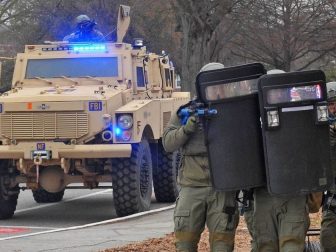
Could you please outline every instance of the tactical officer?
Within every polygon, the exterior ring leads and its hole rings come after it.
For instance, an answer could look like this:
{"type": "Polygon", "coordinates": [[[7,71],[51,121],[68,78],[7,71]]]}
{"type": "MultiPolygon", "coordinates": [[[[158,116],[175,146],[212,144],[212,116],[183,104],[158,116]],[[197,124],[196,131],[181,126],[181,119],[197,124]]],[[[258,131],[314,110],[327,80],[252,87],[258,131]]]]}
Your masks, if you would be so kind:
{"type": "Polygon", "coordinates": [[[76,30],[75,32],[68,35],[63,38],[63,41],[74,42],[102,42],[106,41],[104,36],[101,32],[94,28],[97,24],[94,20],[92,20],[86,15],[78,15],[75,20],[76,26],[76,30]]]}
{"type": "MultiPolygon", "coordinates": [[[[323,213],[322,218],[320,239],[322,248],[324,252],[331,252],[336,251],[336,190],[334,187],[332,190],[328,191],[324,198],[323,207],[323,213]]],[[[327,82],[328,98],[328,105],[330,125],[330,135],[331,155],[332,163],[335,177],[335,172],[336,150],[336,82],[327,82]]]]}
{"type": "Polygon", "coordinates": [[[275,196],[271,196],[268,192],[266,188],[257,188],[255,191],[255,202],[254,223],[254,227],[257,246],[257,251],[260,252],[297,251],[304,251],[305,236],[309,226],[309,217],[307,203],[307,196],[285,197],[275,196]]]}
{"type": "MultiPolygon", "coordinates": [[[[197,250],[199,239],[206,223],[209,230],[209,238],[211,251],[219,251],[224,252],[233,251],[235,232],[239,219],[235,198],[236,192],[223,192],[215,191],[211,184],[207,152],[204,140],[204,134],[196,121],[196,116],[190,116],[185,125],[182,125],[179,111],[171,117],[171,119],[163,134],[163,144],[166,151],[172,152],[181,148],[182,158],[178,176],[178,182],[181,187],[174,214],[174,218],[176,246],[176,250],[180,252],[193,252],[197,250]]],[[[202,67],[201,71],[206,71],[225,68],[221,63],[210,63],[202,67]]]]}
{"type": "MultiPolygon", "coordinates": [[[[255,188],[254,199],[255,199],[254,222],[254,227],[257,250],[259,252],[298,252],[304,250],[306,233],[309,227],[309,214],[306,195],[294,196],[274,196],[269,193],[266,187],[255,188]]],[[[270,73],[274,74],[284,72],[280,70],[275,70],[270,73]]]]}

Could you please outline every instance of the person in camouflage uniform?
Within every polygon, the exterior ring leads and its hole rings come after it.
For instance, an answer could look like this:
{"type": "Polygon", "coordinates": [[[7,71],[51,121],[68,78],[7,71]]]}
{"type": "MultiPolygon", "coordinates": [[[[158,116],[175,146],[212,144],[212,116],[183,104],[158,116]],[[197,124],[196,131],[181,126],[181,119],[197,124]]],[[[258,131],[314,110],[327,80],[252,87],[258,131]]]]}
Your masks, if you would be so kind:
{"type": "MultiPolygon", "coordinates": [[[[328,191],[324,198],[322,219],[321,228],[320,240],[322,248],[324,252],[332,252],[336,251],[336,190],[335,188],[329,191],[328,191]]],[[[335,170],[336,158],[336,115],[336,82],[327,82],[328,98],[328,105],[330,125],[330,135],[331,155],[332,165],[334,173],[334,178],[336,174],[335,170]]]]}
{"type": "Polygon", "coordinates": [[[304,250],[305,242],[305,237],[309,227],[310,222],[309,219],[309,212],[307,204],[307,196],[294,196],[296,197],[282,196],[284,197],[270,195],[266,188],[257,188],[255,191],[255,201],[254,224],[257,252],[298,252],[304,250]]]}
{"type": "MultiPolygon", "coordinates": [[[[198,125],[195,116],[190,116],[184,126],[182,124],[177,112],[173,114],[171,119],[163,134],[163,146],[167,152],[172,152],[180,149],[182,154],[181,162],[178,175],[178,183],[181,186],[174,213],[175,239],[176,251],[181,252],[193,252],[197,250],[199,240],[206,224],[209,230],[210,251],[215,252],[232,252],[234,248],[234,239],[239,217],[237,207],[236,196],[236,192],[223,192],[215,191],[211,184],[209,169],[209,163],[204,138],[204,134],[198,125]]],[[[201,71],[208,71],[225,67],[219,63],[209,63],[202,68],[201,71]]]]}
{"type": "MultiPolygon", "coordinates": [[[[261,187],[259,188],[255,188],[254,195],[255,204],[253,224],[254,224],[254,232],[256,244],[256,250],[259,252],[297,252],[304,251],[305,243],[305,237],[309,227],[309,212],[306,195],[294,196],[278,196],[270,195],[266,187],[261,187]]],[[[268,72],[268,74],[276,74],[284,71],[275,69],[268,72]]]]}
{"type": "Polygon", "coordinates": [[[106,41],[104,36],[101,32],[94,28],[96,26],[96,22],[92,20],[86,15],[78,15],[75,20],[76,26],[76,30],[75,32],[68,35],[63,38],[63,41],[74,42],[102,42],[106,41]]]}

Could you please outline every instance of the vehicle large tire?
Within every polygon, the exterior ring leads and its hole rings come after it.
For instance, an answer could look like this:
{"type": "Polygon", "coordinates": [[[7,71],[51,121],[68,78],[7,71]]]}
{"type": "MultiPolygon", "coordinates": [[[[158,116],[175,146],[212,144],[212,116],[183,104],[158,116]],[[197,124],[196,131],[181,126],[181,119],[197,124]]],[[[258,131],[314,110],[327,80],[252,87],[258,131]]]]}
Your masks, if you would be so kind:
{"type": "Polygon", "coordinates": [[[308,241],[307,243],[306,241],[305,248],[304,252],[321,252],[322,250],[320,246],[320,243],[317,241],[308,241]]]}
{"type": "Polygon", "coordinates": [[[9,188],[7,184],[6,183],[6,178],[9,165],[10,160],[1,160],[0,163],[0,219],[7,219],[12,217],[13,216],[16,209],[18,196],[20,191],[18,185],[13,188],[9,188]]]}
{"type": "Polygon", "coordinates": [[[151,153],[148,141],[144,139],[138,144],[132,144],[132,152],[130,158],[122,158],[112,159],[112,182],[114,202],[116,212],[118,216],[124,216],[148,210],[150,209],[152,190],[152,164],[151,153]]]}
{"type": "Polygon", "coordinates": [[[153,170],[153,182],[155,195],[157,202],[175,202],[179,192],[177,183],[177,179],[178,169],[180,161],[181,155],[179,151],[172,153],[167,153],[162,146],[161,141],[158,144],[158,149],[157,164],[153,170]]]}
{"type": "Polygon", "coordinates": [[[0,201],[0,219],[7,219],[12,217],[13,216],[16,209],[18,196],[19,194],[19,190],[18,186],[11,190],[13,193],[13,195],[7,197],[9,198],[3,198],[5,197],[1,196],[0,201]]]}
{"type": "Polygon", "coordinates": [[[65,190],[59,191],[61,192],[51,193],[42,188],[40,188],[36,190],[32,190],[33,195],[34,199],[37,203],[52,203],[61,201],[63,199],[64,193],[65,190]]]}

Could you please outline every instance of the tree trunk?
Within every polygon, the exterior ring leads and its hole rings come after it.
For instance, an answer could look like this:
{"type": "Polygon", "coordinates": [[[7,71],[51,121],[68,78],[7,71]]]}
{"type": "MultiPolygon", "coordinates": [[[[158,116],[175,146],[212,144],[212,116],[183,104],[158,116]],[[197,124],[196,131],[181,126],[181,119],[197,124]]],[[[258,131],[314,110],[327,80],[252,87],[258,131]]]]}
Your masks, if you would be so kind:
{"type": "Polygon", "coordinates": [[[210,62],[218,62],[223,63],[224,54],[223,49],[226,41],[228,41],[232,36],[232,30],[229,23],[226,20],[226,14],[233,9],[228,7],[233,5],[232,1],[202,1],[198,2],[190,0],[171,0],[171,4],[174,9],[182,31],[182,50],[181,71],[182,90],[187,91],[191,91],[192,96],[196,94],[195,85],[196,77],[202,66],[210,62]]]}

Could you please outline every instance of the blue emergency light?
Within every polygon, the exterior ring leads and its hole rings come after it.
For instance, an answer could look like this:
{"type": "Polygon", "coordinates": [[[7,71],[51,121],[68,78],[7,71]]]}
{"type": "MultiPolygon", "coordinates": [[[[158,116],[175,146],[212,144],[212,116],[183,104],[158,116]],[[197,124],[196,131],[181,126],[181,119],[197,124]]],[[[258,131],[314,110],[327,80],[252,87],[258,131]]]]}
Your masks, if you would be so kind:
{"type": "Polygon", "coordinates": [[[73,51],[78,52],[101,52],[106,51],[106,46],[101,44],[94,44],[92,45],[77,45],[72,47],[73,51]]]}
{"type": "Polygon", "coordinates": [[[116,127],[115,130],[115,132],[116,136],[120,136],[122,132],[120,128],[116,127]]]}

